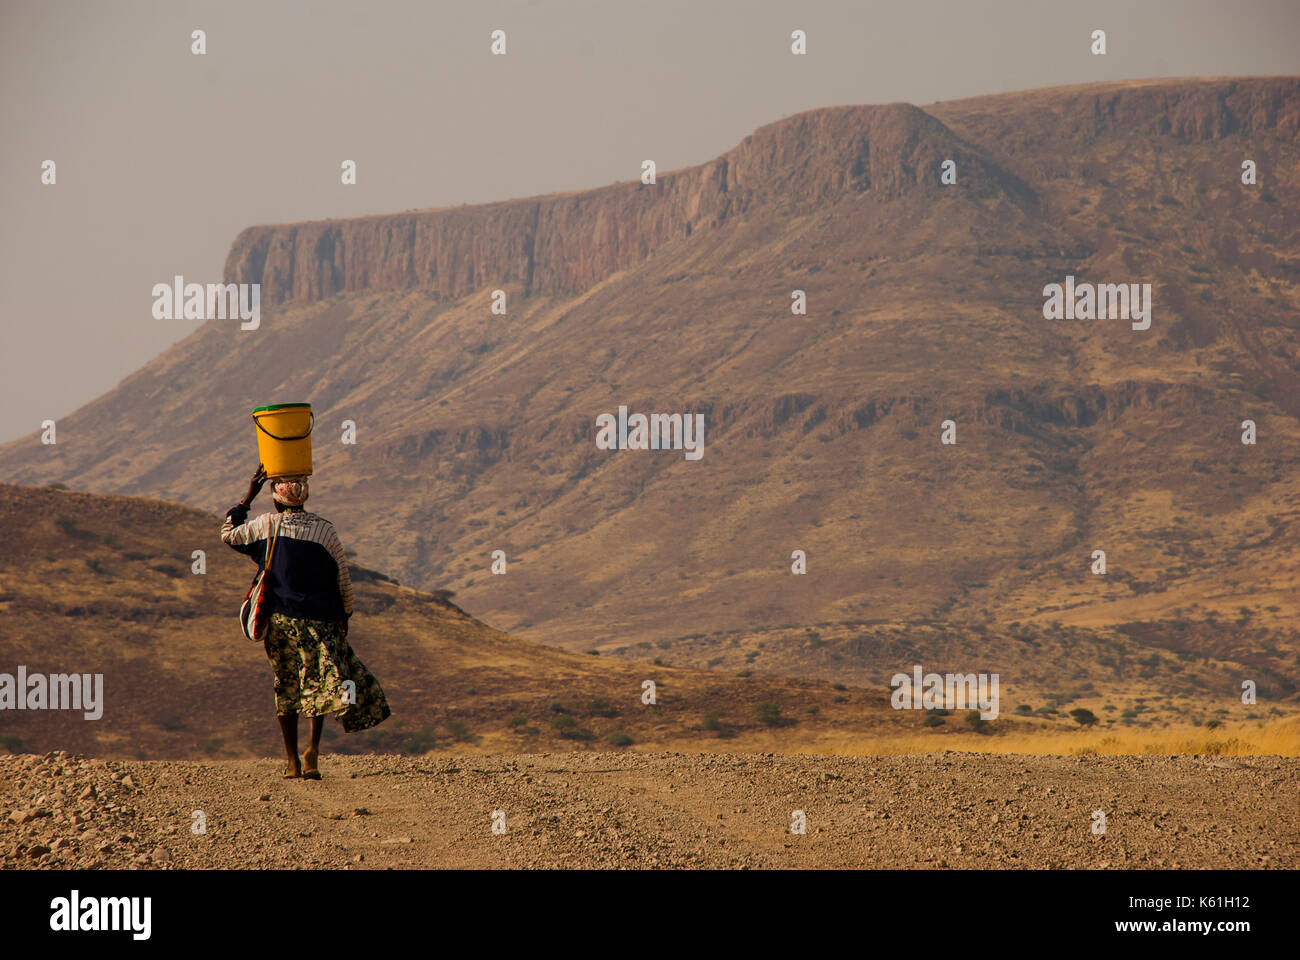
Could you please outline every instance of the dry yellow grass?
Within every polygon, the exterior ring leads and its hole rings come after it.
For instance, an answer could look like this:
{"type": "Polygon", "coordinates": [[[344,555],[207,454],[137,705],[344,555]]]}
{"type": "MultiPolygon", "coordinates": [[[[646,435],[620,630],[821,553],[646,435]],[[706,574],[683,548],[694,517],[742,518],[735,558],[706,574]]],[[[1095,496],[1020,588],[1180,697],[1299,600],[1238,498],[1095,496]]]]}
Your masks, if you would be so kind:
{"type": "Polygon", "coordinates": [[[1098,730],[1083,729],[1002,735],[920,733],[906,737],[849,739],[818,751],[834,755],[890,755],[938,752],[945,750],[1002,754],[1061,755],[1149,755],[1300,756],[1300,718],[1291,717],[1277,720],[1226,723],[1212,731],[1192,725],[1175,725],[1156,731],[1148,729],[1098,730]]]}
{"type": "MultiPolygon", "coordinates": [[[[1300,716],[1273,720],[1226,723],[1212,731],[1188,723],[1159,729],[1088,730],[1082,728],[996,735],[928,732],[888,737],[841,734],[835,730],[747,731],[724,739],[704,734],[638,740],[629,753],[673,751],[736,754],[773,753],[782,755],[863,756],[911,755],[951,751],[976,753],[1057,756],[1109,755],[1191,755],[1300,757],[1300,716]]],[[[517,752],[519,743],[506,734],[491,734],[471,743],[455,743],[428,752],[441,755],[474,755],[517,752]]]]}

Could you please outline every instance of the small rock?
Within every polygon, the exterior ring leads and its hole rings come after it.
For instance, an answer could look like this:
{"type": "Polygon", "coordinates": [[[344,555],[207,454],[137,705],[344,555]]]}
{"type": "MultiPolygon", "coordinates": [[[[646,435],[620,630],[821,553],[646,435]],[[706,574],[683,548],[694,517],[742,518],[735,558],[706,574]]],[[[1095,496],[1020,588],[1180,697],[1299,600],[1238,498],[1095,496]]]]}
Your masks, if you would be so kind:
{"type": "Polygon", "coordinates": [[[132,776],[128,774],[122,778],[121,783],[129,788],[134,789],[136,788],[136,784],[132,776]]]}
{"type": "Polygon", "coordinates": [[[271,801],[271,793],[263,793],[257,798],[261,801],[271,801]]]}
{"type": "Polygon", "coordinates": [[[172,860],[172,854],[166,848],[159,846],[151,854],[153,860],[157,862],[168,862],[172,860]]]}
{"type": "Polygon", "coordinates": [[[367,808],[363,807],[356,807],[353,812],[354,816],[367,816],[372,814],[367,808]]]}

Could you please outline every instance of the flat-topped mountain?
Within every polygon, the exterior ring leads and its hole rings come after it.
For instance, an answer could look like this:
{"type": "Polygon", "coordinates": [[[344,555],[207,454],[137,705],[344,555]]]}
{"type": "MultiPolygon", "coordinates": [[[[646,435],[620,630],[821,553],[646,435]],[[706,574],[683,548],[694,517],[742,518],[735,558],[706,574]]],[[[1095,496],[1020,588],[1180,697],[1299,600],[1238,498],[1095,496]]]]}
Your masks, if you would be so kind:
{"type": "Polygon", "coordinates": [[[359,560],[423,588],[451,588],[467,611],[527,638],[705,666],[745,660],[762,670],[878,682],[909,663],[893,631],[931,623],[953,670],[1007,664],[1043,690],[1137,682],[1136,659],[1207,661],[1206,697],[1253,671],[1281,699],[1300,685],[1295,553],[1300,521],[1300,289],[1300,78],[1147,80],[1006,94],[928,106],[827,107],[764,126],[721,157],[692,168],[588,191],[445,210],[251,228],[234,241],[225,279],[263,284],[261,329],[214,320],[60,424],[55,447],[33,435],[0,448],[0,476],[18,482],[164,497],[219,512],[239,496],[256,463],[252,406],[309,399],[317,409],[315,505],[347,530],[359,560]],[[627,411],[705,414],[704,453],[598,449],[596,417],[627,411]],[[1045,286],[1149,285],[1149,329],[1135,329],[1128,318],[1044,319],[1045,286]],[[1017,638],[1051,635],[1050,655],[1017,638]],[[491,312],[496,289],[507,293],[506,315],[491,312]],[[807,574],[791,573],[794,551],[806,553],[807,574]],[[791,314],[794,291],[805,293],[807,314],[791,314]],[[490,572],[496,550],[508,558],[505,576],[490,572]],[[356,444],[342,443],[344,420],[356,424],[356,444]],[[1097,645],[1136,644],[1113,657],[1097,645]]]}

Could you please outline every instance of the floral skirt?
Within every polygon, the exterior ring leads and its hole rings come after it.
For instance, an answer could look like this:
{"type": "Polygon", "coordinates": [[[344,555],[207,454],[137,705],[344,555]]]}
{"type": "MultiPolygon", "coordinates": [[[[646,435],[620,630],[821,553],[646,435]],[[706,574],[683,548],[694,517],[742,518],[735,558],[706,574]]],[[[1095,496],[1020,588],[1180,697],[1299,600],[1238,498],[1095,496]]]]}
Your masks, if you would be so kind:
{"type": "Polygon", "coordinates": [[[277,612],[271,614],[264,646],[273,669],[276,713],[280,716],[294,714],[311,717],[335,714],[346,732],[355,732],[373,727],[391,715],[382,687],[353,651],[339,623],[299,619],[277,612]]]}

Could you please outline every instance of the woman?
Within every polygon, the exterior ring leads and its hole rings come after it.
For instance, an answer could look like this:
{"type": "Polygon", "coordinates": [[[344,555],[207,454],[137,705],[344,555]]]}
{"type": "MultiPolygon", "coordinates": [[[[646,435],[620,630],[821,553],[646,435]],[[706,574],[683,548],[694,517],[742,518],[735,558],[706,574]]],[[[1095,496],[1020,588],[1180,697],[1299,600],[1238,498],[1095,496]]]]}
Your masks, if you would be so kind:
{"type": "Polygon", "coordinates": [[[351,581],[341,544],[331,522],[303,509],[309,492],[307,476],[274,478],[271,482],[276,514],[264,513],[248,521],[248,509],[268,478],[261,463],[244,499],[229,511],[221,531],[222,541],[264,566],[269,541],[275,537],[264,605],[270,616],[264,646],[274,671],[275,706],[288,760],[284,778],[322,779],[317,764],[325,714],[334,713],[348,733],[366,729],[383,721],[391,713],[380,685],[347,643],[348,625],[353,606],[351,581]],[[310,746],[298,757],[298,715],[310,717],[310,746]]]}

